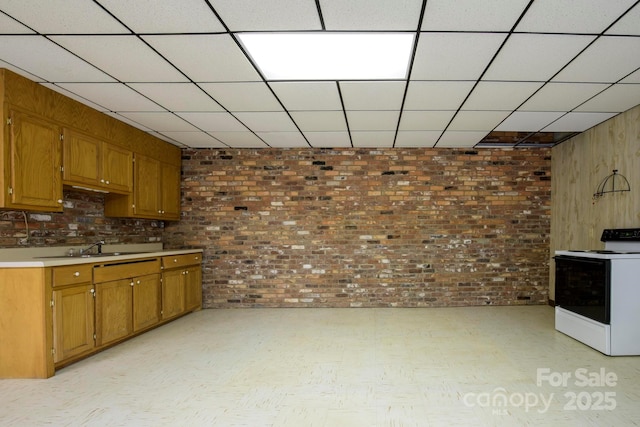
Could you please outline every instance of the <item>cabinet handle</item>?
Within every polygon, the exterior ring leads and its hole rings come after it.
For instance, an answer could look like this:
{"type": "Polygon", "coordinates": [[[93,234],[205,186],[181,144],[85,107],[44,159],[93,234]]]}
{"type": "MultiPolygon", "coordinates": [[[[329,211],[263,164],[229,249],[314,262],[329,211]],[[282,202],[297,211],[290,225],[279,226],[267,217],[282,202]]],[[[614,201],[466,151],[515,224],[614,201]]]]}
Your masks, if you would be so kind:
{"type": "Polygon", "coordinates": [[[111,181],[107,180],[104,182],[108,185],[111,183],[109,182],[111,181]]]}
{"type": "Polygon", "coordinates": [[[76,271],[76,273],[75,271],[73,275],[76,277],[79,277],[80,276],[80,272],[76,271]]]}
{"type": "Polygon", "coordinates": [[[105,183],[105,180],[103,179],[100,180],[101,183],[105,183]]]}
{"type": "Polygon", "coordinates": [[[176,263],[177,263],[177,259],[174,259],[173,262],[176,263]]]}
{"type": "Polygon", "coordinates": [[[63,202],[63,200],[62,199],[58,199],[57,202],[58,204],[62,204],[63,202]]]}
{"type": "Polygon", "coordinates": [[[134,282],[132,280],[130,283],[131,288],[132,287],[134,286],[134,282]]]}
{"type": "Polygon", "coordinates": [[[136,283],[136,284],[140,284],[141,283],[139,279],[136,283]]]}

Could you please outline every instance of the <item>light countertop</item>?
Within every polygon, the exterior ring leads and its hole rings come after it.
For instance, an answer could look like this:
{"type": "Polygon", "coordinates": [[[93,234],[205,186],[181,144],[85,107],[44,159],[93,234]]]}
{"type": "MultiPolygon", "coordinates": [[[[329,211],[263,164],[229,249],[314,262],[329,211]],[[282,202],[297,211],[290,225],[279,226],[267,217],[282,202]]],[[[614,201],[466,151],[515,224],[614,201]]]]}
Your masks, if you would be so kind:
{"type": "Polygon", "coordinates": [[[123,260],[185,254],[202,252],[202,249],[176,249],[164,250],[161,243],[153,243],[149,244],[132,244],[104,245],[102,251],[113,255],[92,256],[90,257],[68,256],[69,250],[73,249],[77,254],[79,247],[61,246],[57,247],[0,249],[0,268],[49,267],[67,265],[110,262],[123,260]]]}

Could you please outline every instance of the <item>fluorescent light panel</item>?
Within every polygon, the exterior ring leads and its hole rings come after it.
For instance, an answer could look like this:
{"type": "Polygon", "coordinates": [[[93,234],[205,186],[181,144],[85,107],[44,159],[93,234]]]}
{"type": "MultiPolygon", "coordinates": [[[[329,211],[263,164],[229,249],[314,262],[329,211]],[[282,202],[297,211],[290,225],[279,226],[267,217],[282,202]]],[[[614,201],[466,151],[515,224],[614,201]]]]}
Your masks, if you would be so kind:
{"type": "Polygon", "coordinates": [[[267,80],[382,80],[403,79],[407,77],[409,61],[413,49],[414,35],[410,33],[364,33],[312,32],[310,33],[244,33],[238,35],[243,45],[267,80]]]}

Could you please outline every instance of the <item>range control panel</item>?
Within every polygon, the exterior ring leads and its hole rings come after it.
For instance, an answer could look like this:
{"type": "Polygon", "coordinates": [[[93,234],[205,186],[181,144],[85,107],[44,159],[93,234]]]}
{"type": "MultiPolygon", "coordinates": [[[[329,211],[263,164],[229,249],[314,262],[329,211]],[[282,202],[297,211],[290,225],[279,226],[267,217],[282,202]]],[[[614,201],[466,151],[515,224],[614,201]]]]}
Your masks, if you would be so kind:
{"type": "Polygon", "coordinates": [[[600,240],[603,242],[614,241],[640,241],[640,228],[633,228],[629,229],[604,229],[600,240]]]}

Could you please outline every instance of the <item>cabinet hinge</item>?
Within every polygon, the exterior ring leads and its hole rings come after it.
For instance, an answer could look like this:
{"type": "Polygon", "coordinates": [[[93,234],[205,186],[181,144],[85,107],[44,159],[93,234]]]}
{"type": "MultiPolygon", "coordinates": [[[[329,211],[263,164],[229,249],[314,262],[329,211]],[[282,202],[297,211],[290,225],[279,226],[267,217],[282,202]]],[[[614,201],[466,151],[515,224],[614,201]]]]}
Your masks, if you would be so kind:
{"type": "Polygon", "coordinates": [[[8,193],[9,195],[13,195],[13,189],[12,187],[8,187],[8,193]]]}
{"type": "Polygon", "coordinates": [[[93,336],[94,342],[97,338],[97,336],[94,332],[93,336]]]}
{"type": "Polygon", "coordinates": [[[12,125],[12,119],[13,118],[9,117],[7,119],[7,125],[12,125]]]}
{"type": "Polygon", "coordinates": [[[64,139],[64,134],[60,134],[59,137],[60,141],[63,141],[64,139]]]}
{"type": "Polygon", "coordinates": [[[56,352],[55,348],[52,348],[51,350],[51,354],[54,355],[56,354],[56,352]]]}
{"type": "Polygon", "coordinates": [[[54,300],[52,300],[54,299],[50,300],[50,307],[51,307],[53,308],[55,304],[54,300]]]}
{"type": "Polygon", "coordinates": [[[60,169],[61,172],[64,172],[64,166],[61,166],[60,169]]]}

